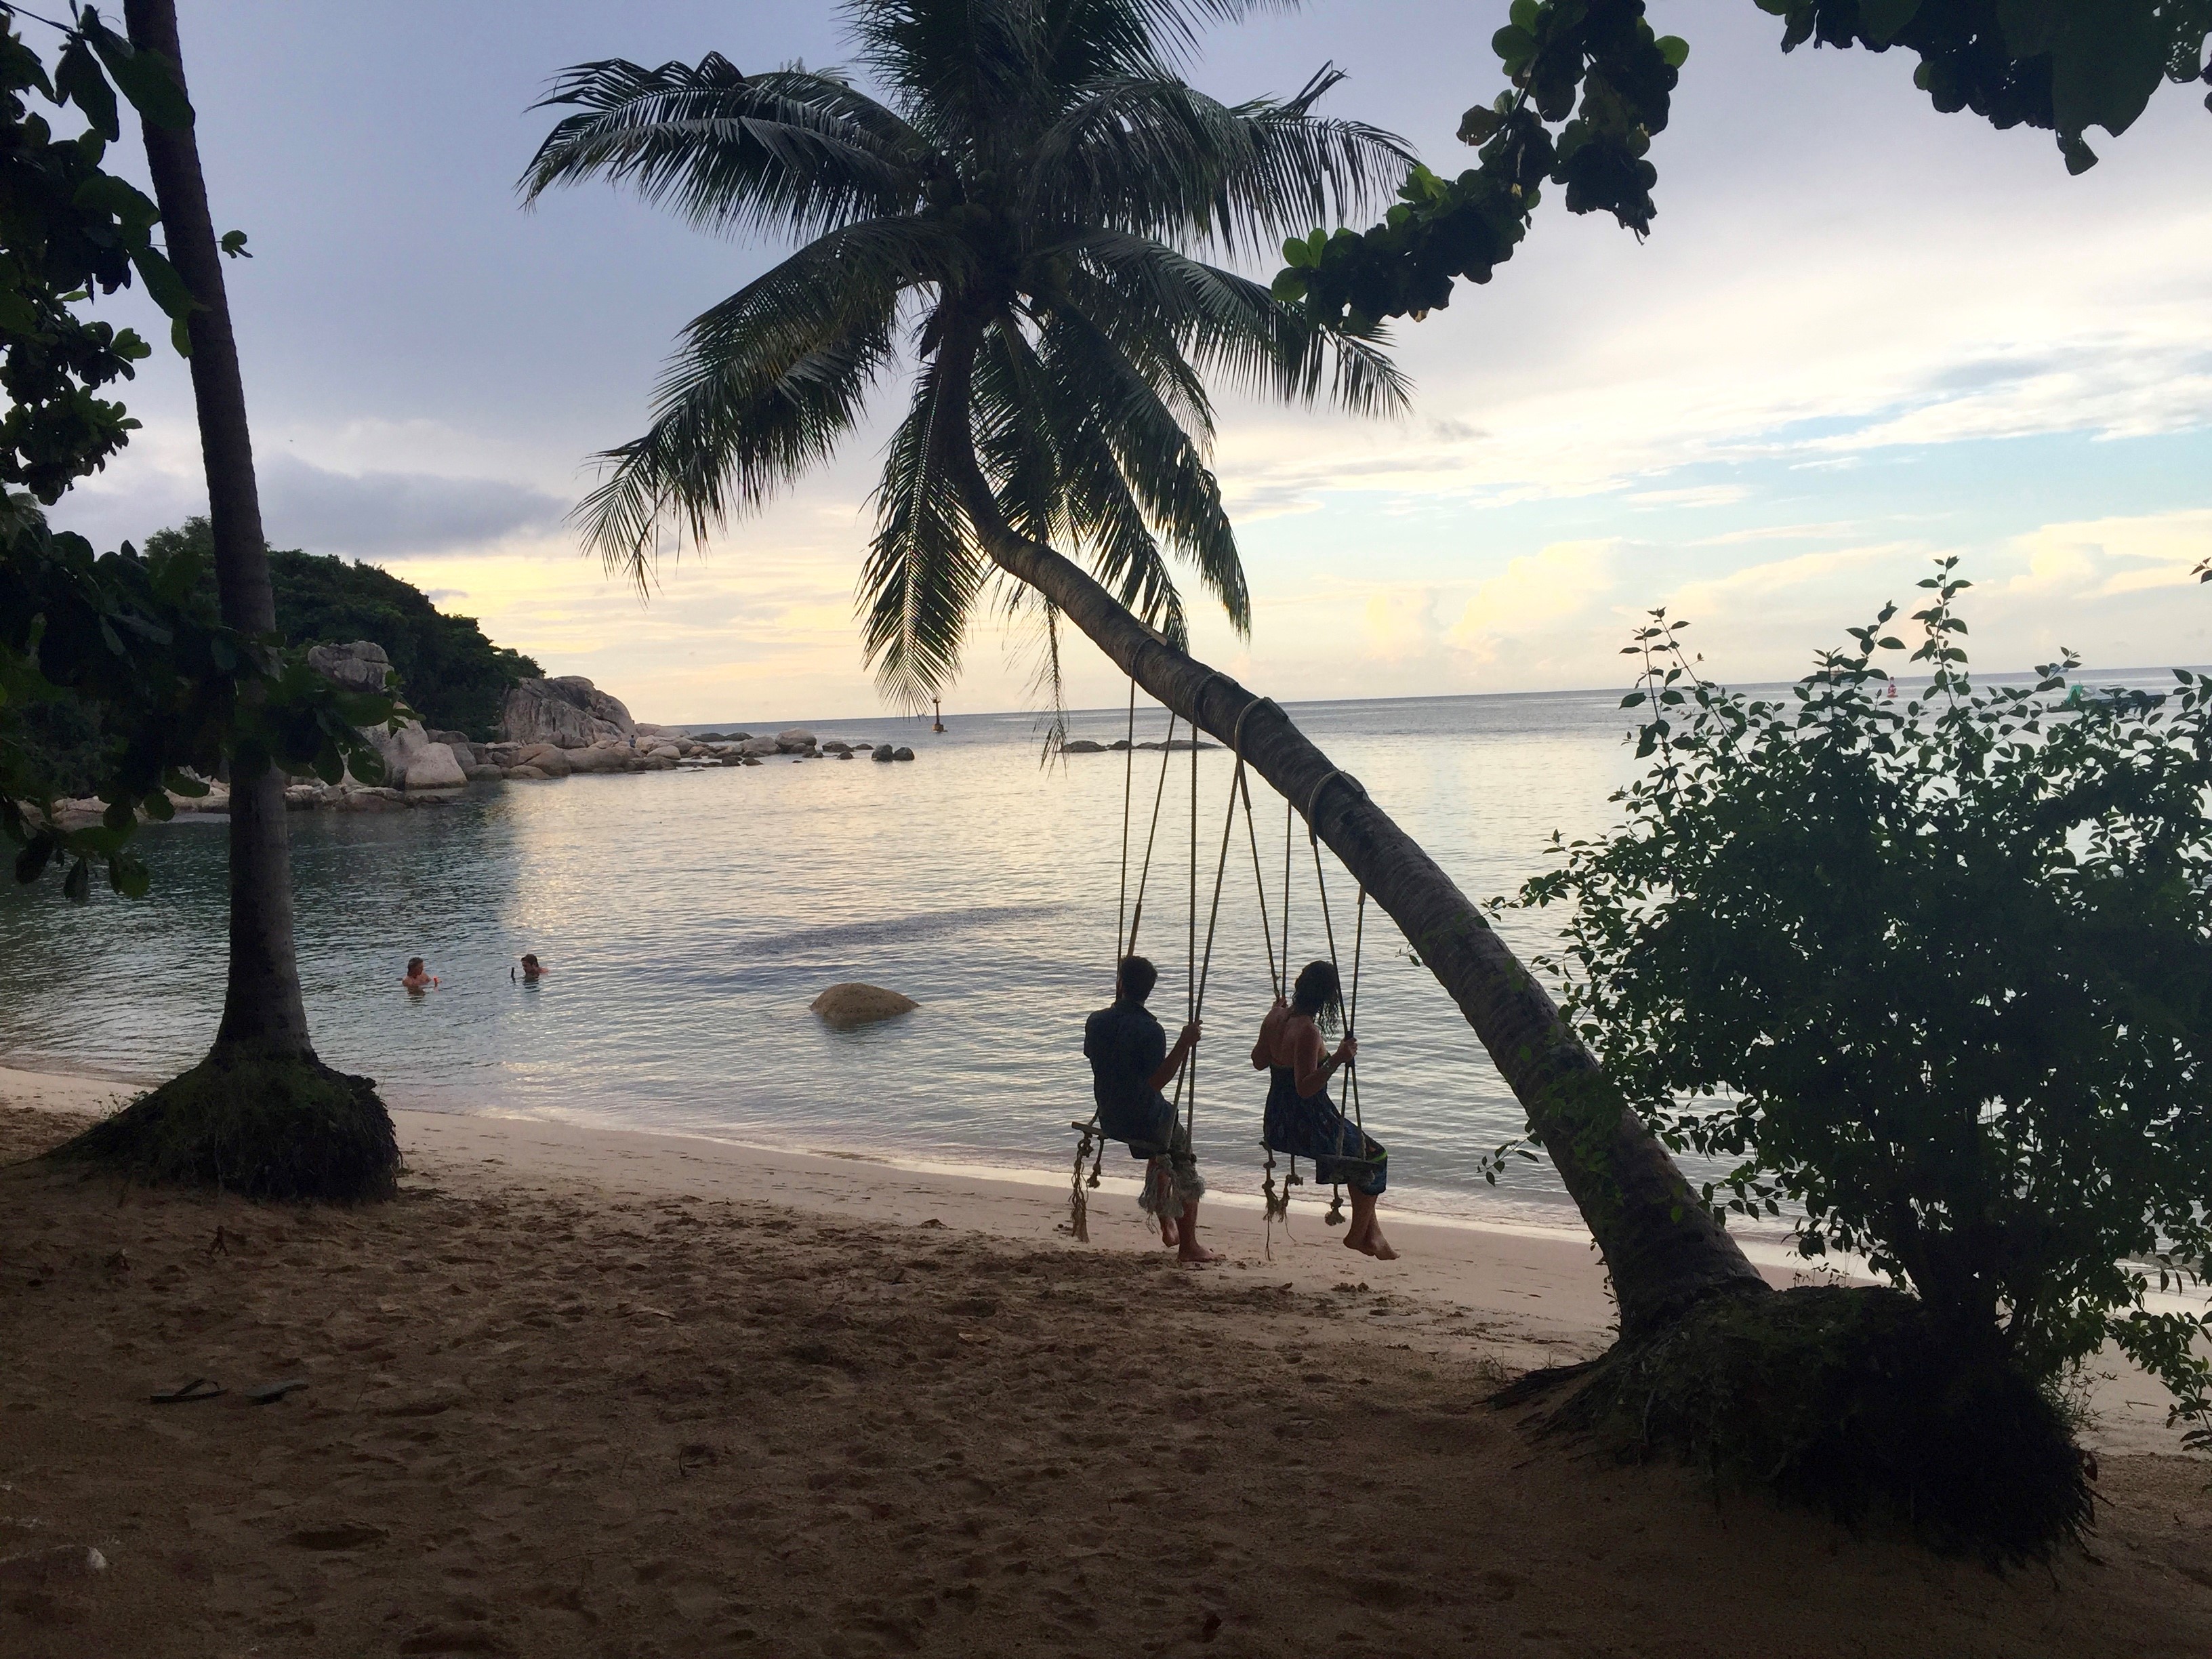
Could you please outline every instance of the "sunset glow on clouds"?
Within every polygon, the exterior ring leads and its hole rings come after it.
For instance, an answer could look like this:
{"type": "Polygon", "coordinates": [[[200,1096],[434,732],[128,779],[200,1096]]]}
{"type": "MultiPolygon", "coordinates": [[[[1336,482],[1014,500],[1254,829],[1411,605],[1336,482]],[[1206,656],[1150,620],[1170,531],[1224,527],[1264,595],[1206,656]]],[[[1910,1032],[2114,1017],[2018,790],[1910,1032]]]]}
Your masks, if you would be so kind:
{"type": "MultiPolygon", "coordinates": [[[[1397,334],[1416,412],[1388,425],[1224,400],[1217,464],[1251,573],[1255,627],[1249,643],[1201,613],[1194,643],[1207,660],[1284,699],[1614,684],[1626,630],[1652,605],[1688,617],[1713,671],[1741,680],[1785,678],[1953,551],[1964,557],[1976,664],[2018,669],[2071,645],[2108,668],[2212,660],[2212,594],[2187,574],[2212,548],[2212,131],[2196,99],[2164,95],[2087,176],[2069,180],[2046,137],[1930,112],[1899,56],[1777,52],[1778,23],[1750,6],[1657,0],[1654,21],[1693,43],[1674,125],[1656,144],[1662,216],[1647,244],[1547,205],[1525,250],[1490,283],[1397,334]]],[[[830,8],[500,3],[372,18],[232,0],[183,8],[217,219],[247,228],[257,259],[230,267],[271,539],[383,562],[557,672],[585,672],[652,720],[756,721],[861,714],[876,708],[851,608],[884,422],[792,496],[664,571],[650,602],[579,555],[562,517],[589,481],[586,457],[635,434],[661,358],[683,321],[764,267],[775,251],[712,241],[609,193],[578,192],[520,213],[510,186],[547,118],[525,109],[551,71],[585,57],[841,60],[830,8]]],[[[1325,58],[1353,70],[1332,106],[1403,132],[1440,169],[1465,165],[1449,132],[1496,77],[1484,46],[1504,4],[1316,3],[1299,15],[1218,33],[1193,80],[1232,97],[1294,86],[1325,58]]],[[[148,429],[61,517],[107,543],[172,523],[203,502],[181,366],[149,363],[128,398],[148,429]]],[[[1029,699],[1033,642],[982,618],[952,708],[1007,708],[1029,699]]],[[[1115,702],[1113,672],[1079,642],[1069,658],[1075,702],[1115,702]]]]}

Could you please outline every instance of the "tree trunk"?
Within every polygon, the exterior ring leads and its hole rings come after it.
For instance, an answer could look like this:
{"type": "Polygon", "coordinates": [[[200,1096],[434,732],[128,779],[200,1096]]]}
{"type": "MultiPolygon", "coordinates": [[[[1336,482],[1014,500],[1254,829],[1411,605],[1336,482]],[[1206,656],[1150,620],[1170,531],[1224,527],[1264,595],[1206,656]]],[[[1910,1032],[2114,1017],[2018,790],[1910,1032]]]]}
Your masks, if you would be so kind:
{"type": "MultiPolygon", "coordinates": [[[[1543,989],[1442,869],[1273,704],[1166,642],[1066,556],[1013,531],[1000,512],[963,428],[946,444],[946,461],[961,476],[968,512],[987,552],[1001,568],[1042,593],[1152,696],[1188,720],[1239,748],[1248,765],[1291,802],[1389,916],[1458,1006],[1522,1106],[1604,1255],[1627,1338],[1651,1333],[1713,1294],[1757,1294],[1767,1289],[1731,1237],[1698,1203],[1663,1147],[1607,1079],[1543,989]]],[[[947,405],[965,409],[967,364],[948,361],[947,405]]]]}
{"type": "MultiPolygon", "coordinates": [[[[142,122],[149,168],[171,260],[199,305],[188,321],[191,373],[202,441],[222,617],[228,626],[254,635],[274,631],[276,621],[240,371],[218,250],[193,128],[168,129],[142,122]]],[[[296,965],[283,775],[274,765],[234,759],[229,828],[230,953],[225,1007],[216,1042],[216,1053],[251,1051],[272,1057],[313,1059],[296,965]]],[[[133,47],[163,54],[184,78],[174,0],[125,0],[126,25],[133,47]]]]}

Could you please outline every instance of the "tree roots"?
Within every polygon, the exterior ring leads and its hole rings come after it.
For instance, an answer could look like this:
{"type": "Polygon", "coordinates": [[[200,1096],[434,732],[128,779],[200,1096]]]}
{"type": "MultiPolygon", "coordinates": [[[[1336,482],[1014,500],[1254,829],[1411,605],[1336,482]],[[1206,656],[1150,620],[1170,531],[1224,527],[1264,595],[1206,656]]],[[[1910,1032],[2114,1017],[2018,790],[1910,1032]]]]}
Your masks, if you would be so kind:
{"type": "Polygon", "coordinates": [[[1889,1289],[1806,1287],[1751,1299],[1714,1298],[1654,1336],[1620,1345],[1593,1364],[1528,1376],[1492,1400],[1508,1407],[1571,1382],[1573,1389],[1540,1419],[1544,1431],[1583,1433],[1627,1462],[1664,1453],[1710,1471],[1718,1484],[1764,1489],[1855,1523],[1871,1518],[1902,1522],[1937,1549],[1978,1553],[1996,1563],[2040,1559],[2091,1525],[2094,1503],[2082,1460],[2059,1407],[1988,1342],[1965,1342],[1939,1328],[1917,1299],[1889,1289]]]}
{"type": "Polygon", "coordinates": [[[148,1182],[210,1186],[257,1200],[356,1201],[392,1196],[401,1164],[393,1124],[369,1079],[343,1074],[310,1059],[217,1053],[54,1151],[55,1160],[94,1164],[148,1182]]]}

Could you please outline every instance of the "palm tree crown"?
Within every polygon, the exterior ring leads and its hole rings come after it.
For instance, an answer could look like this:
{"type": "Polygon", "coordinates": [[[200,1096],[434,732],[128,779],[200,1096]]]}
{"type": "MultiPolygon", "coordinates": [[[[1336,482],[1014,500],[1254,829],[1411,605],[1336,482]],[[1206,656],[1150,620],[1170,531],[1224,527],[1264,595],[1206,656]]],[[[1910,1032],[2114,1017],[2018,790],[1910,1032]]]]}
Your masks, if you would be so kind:
{"type": "MultiPolygon", "coordinates": [[[[720,55],[653,68],[610,59],[568,70],[544,102],[574,107],[543,143],[522,182],[526,200],[555,185],[605,174],[714,230],[784,234],[803,244],[784,261],[692,321],[659,388],[650,429],[605,455],[611,471],[578,509],[589,545],[642,580],[667,527],[697,542],[733,514],[753,510],[856,427],[873,386],[902,362],[915,366],[911,404],[890,443],[860,591],[866,650],[889,695],[921,704],[956,673],[969,617],[994,576],[981,520],[1077,554],[1123,604],[1181,646],[1187,620],[1165,553],[1187,560],[1241,632],[1249,626],[1244,573],[1207,458],[1214,428],[1208,380],[1300,400],[1326,393],[1355,411],[1401,407],[1406,388],[1375,334],[1324,329],[1255,283],[1199,258],[1268,250],[1281,234],[1365,216],[1411,159],[1392,135],[1311,112],[1340,75],[1325,68],[1294,97],[1225,106],[1193,89],[1176,73],[1205,21],[1240,17],[1255,0],[852,0],[846,14],[862,65],[888,95],[879,102],[841,73],[794,66],[748,76],[720,55]]],[[[1012,583],[1008,604],[1041,603],[1057,665],[1053,607],[1012,583]]]]}

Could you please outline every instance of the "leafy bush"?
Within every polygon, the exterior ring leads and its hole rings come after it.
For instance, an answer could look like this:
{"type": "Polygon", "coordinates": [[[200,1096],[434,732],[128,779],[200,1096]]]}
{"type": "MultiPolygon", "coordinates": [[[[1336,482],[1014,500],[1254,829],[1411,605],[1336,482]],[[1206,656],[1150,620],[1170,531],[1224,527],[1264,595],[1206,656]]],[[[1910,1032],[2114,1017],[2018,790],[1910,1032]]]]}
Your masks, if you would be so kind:
{"type": "Polygon", "coordinates": [[[1561,952],[1539,963],[1561,980],[1571,1017],[1635,1104],[1670,1144],[1726,1163],[1704,1194],[1717,1211],[1772,1214],[1802,1206],[1796,1242],[1806,1256],[1852,1251],[1917,1294],[1952,1341],[1988,1346],[2048,1387],[2111,1340],[2166,1382],[2201,1439],[2212,1419],[2203,1314],[2152,1311],[2146,1295],[2198,1282],[2212,1237],[2212,678],[2179,671],[2163,698],[2077,695],[2062,711],[2074,658],[2040,670],[2033,685],[1980,685],[1970,679],[1954,599],[1967,586],[1943,560],[1918,623],[1934,681],[1925,694],[1899,701],[1875,660],[1905,644],[1886,632],[1893,605],[1777,702],[1703,682],[1662,611],[1637,636],[1644,775],[1620,793],[1627,822],[1612,836],[1561,845],[1562,865],[1524,886],[1522,904],[1573,906],[1561,952]]]}
{"type": "MultiPolygon", "coordinates": [[[[489,642],[473,618],[441,613],[421,590],[377,567],[291,549],[269,552],[278,628],[291,644],[303,646],[368,639],[383,647],[395,668],[406,701],[428,727],[461,731],[479,740],[495,740],[506,694],[519,679],[543,676],[534,659],[489,642]]],[[[186,544],[212,550],[207,520],[195,516],[180,527],[156,532],[146,540],[149,555],[161,555],[186,544]]]]}

